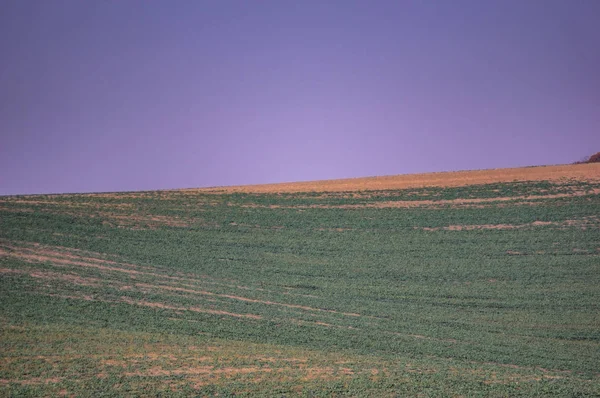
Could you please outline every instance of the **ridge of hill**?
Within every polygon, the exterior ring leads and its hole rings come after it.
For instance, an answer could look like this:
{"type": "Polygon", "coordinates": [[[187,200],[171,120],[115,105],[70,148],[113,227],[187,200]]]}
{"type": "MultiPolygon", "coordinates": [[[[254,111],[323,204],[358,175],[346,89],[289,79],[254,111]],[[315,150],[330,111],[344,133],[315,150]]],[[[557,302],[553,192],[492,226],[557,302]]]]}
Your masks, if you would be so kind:
{"type": "Polygon", "coordinates": [[[533,181],[561,181],[573,179],[591,181],[600,181],[600,164],[596,163],[583,164],[540,166],[478,170],[454,171],[367,177],[326,180],[233,186],[202,188],[190,188],[185,190],[200,190],[204,192],[251,193],[286,193],[313,191],[318,192],[328,192],[371,190],[386,190],[431,187],[455,187],[484,184],[533,181]]]}
{"type": "Polygon", "coordinates": [[[231,188],[87,194],[41,195],[0,197],[0,396],[287,396],[442,396],[600,396],[600,171],[598,164],[446,173],[231,188]]]}

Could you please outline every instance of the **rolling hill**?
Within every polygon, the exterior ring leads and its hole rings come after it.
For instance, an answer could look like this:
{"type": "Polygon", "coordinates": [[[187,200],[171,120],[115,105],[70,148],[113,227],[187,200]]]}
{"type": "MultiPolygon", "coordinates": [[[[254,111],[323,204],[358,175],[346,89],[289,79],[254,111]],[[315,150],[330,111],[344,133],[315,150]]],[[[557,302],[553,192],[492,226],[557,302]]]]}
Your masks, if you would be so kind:
{"type": "Polygon", "coordinates": [[[12,196],[0,197],[0,396],[397,396],[600,396],[600,163],[589,164],[457,172],[266,185],[142,192],[12,196]]]}

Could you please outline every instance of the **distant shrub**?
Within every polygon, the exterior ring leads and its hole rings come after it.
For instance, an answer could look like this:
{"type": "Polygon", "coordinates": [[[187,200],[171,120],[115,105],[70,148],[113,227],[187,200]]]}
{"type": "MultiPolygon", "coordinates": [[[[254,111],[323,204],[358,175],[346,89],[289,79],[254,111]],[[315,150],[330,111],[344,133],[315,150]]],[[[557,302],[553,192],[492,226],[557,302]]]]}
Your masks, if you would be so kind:
{"type": "Polygon", "coordinates": [[[600,162],[600,152],[598,152],[594,154],[593,155],[584,157],[584,158],[579,161],[574,162],[574,164],[594,163],[599,162],[600,162]]]}
{"type": "Polygon", "coordinates": [[[600,152],[597,152],[597,153],[589,157],[586,163],[591,163],[600,162],[600,152]]]}

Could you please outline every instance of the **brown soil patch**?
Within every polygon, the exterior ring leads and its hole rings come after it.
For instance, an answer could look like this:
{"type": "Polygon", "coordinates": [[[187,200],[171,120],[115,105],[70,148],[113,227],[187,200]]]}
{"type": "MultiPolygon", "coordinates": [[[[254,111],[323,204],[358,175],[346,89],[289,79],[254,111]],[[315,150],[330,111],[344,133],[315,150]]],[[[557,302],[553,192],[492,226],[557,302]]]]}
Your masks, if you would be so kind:
{"type": "MultiPolygon", "coordinates": [[[[304,358],[286,358],[266,357],[257,357],[256,359],[261,360],[259,361],[273,363],[281,361],[283,362],[302,363],[308,362],[308,359],[304,358]]],[[[250,357],[246,357],[238,356],[238,358],[252,358],[250,357]]]]}
{"type": "Polygon", "coordinates": [[[596,189],[589,191],[577,191],[569,193],[542,195],[516,196],[510,197],[480,198],[470,198],[452,199],[432,200],[384,201],[356,204],[333,205],[329,204],[295,205],[297,206],[275,205],[245,204],[240,207],[257,208],[290,209],[298,209],[321,208],[350,209],[373,208],[379,209],[386,208],[413,208],[426,207],[430,208],[451,206],[452,207],[479,207],[483,208],[487,205],[510,202],[533,204],[538,201],[552,199],[584,196],[591,195],[600,195],[600,189],[596,189]]]}
{"type": "Polygon", "coordinates": [[[92,301],[104,302],[108,303],[115,302],[115,301],[106,300],[102,300],[97,298],[95,298],[89,295],[68,295],[49,293],[39,293],[42,295],[50,297],[56,297],[60,298],[77,300],[92,301]]]}
{"type": "Polygon", "coordinates": [[[88,277],[83,277],[78,275],[70,274],[64,274],[53,272],[44,272],[39,271],[35,272],[30,272],[29,275],[35,278],[47,279],[60,280],[68,282],[76,285],[87,286],[98,286],[102,284],[102,280],[98,278],[88,277]]]}
{"type": "Polygon", "coordinates": [[[176,375],[233,375],[265,372],[269,373],[274,371],[274,369],[267,367],[234,367],[216,368],[212,366],[200,366],[196,367],[192,367],[172,369],[166,369],[159,367],[155,367],[143,372],[128,372],[123,374],[126,376],[147,376],[160,377],[176,375]]]}
{"type": "MultiPolygon", "coordinates": [[[[48,262],[54,265],[94,268],[103,271],[124,273],[133,278],[137,276],[149,276],[168,283],[203,282],[191,276],[171,276],[143,270],[139,266],[80,256],[61,252],[44,247],[34,245],[30,248],[4,245],[11,250],[0,247],[0,257],[13,257],[30,262],[48,262]]],[[[356,313],[339,311],[331,309],[319,308],[298,304],[277,302],[246,297],[237,295],[211,292],[206,290],[187,288],[169,285],[160,285],[144,283],[137,283],[133,285],[137,288],[158,289],[200,295],[217,298],[224,298],[246,302],[297,309],[306,311],[332,313],[346,316],[359,317],[363,315],[356,313]]],[[[156,308],[164,308],[177,311],[192,311],[256,319],[261,319],[259,315],[245,314],[238,314],[222,311],[194,308],[173,307],[162,303],[153,303],[140,301],[129,303],[139,305],[152,306],[156,308]]],[[[44,271],[35,271],[32,276],[40,278],[51,278],[64,280],[76,284],[99,284],[101,279],[80,277],[76,275],[63,274],[44,271]]],[[[2,270],[6,273],[15,271],[7,269],[2,270]]],[[[123,281],[120,286],[129,286],[123,281]]]]}
{"type": "Polygon", "coordinates": [[[351,231],[354,229],[350,228],[318,228],[315,230],[319,231],[338,232],[342,232],[351,231]]]}
{"type": "MultiPolygon", "coordinates": [[[[167,283],[175,283],[181,286],[196,288],[198,284],[223,286],[235,289],[246,290],[252,290],[275,293],[274,291],[261,288],[253,288],[234,283],[227,283],[208,280],[203,276],[192,274],[180,273],[176,276],[161,274],[159,268],[120,262],[86,256],[84,253],[93,253],[75,249],[69,249],[61,247],[55,247],[41,246],[37,244],[30,244],[26,246],[18,246],[0,241],[0,257],[14,257],[31,263],[40,262],[47,262],[60,267],[67,266],[93,268],[103,271],[124,273],[135,279],[136,276],[145,276],[152,277],[167,283]],[[70,253],[65,250],[71,250],[75,253],[70,253]]],[[[221,295],[202,290],[188,289],[180,287],[139,283],[135,287],[170,290],[198,294],[218,296],[247,301],[254,301],[252,299],[234,295],[221,295]]],[[[55,273],[44,272],[33,276],[50,278],[54,276],[75,283],[93,283],[102,281],[95,278],[80,278],[73,274],[55,273]]],[[[6,268],[2,268],[0,272],[7,273],[23,273],[27,271],[6,268]]],[[[133,284],[124,284],[119,287],[123,290],[130,290],[134,288],[133,284]]],[[[283,294],[304,296],[306,295],[283,292],[283,294]]],[[[284,304],[280,303],[272,303],[273,305],[284,304]]],[[[261,302],[259,299],[254,302],[261,302]]]]}
{"type": "Polygon", "coordinates": [[[306,368],[307,375],[302,379],[305,381],[320,379],[333,379],[334,373],[334,369],[331,367],[314,367],[310,368],[306,368]]]}
{"type": "Polygon", "coordinates": [[[77,260],[96,263],[114,265],[122,265],[131,268],[152,269],[155,267],[142,266],[106,259],[107,255],[102,253],[88,251],[80,249],[58,246],[48,246],[33,242],[25,242],[21,241],[17,242],[13,242],[5,240],[0,240],[0,245],[10,249],[17,253],[23,252],[28,253],[37,253],[54,257],[77,260]]]}
{"type": "Polygon", "coordinates": [[[130,203],[109,203],[87,202],[81,202],[61,201],[45,200],[33,199],[36,197],[31,197],[31,199],[16,199],[8,197],[9,198],[0,198],[0,203],[22,204],[35,205],[44,205],[59,206],[63,208],[92,208],[96,209],[107,208],[112,210],[117,209],[123,209],[128,210],[134,207],[134,204],[130,203]]]}
{"type": "Polygon", "coordinates": [[[134,208],[134,204],[130,203],[114,203],[80,202],[41,200],[33,196],[29,199],[15,198],[8,197],[6,198],[0,198],[0,210],[14,212],[32,212],[36,211],[52,213],[58,213],[75,217],[86,218],[98,218],[105,220],[105,224],[117,227],[148,228],[156,228],[161,226],[186,227],[190,225],[191,220],[185,220],[176,216],[155,215],[146,213],[134,208]],[[14,204],[19,205],[16,207],[8,207],[7,204],[14,204]],[[21,207],[25,205],[30,205],[27,207],[21,207]]]}
{"type": "Polygon", "coordinates": [[[36,209],[19,207],[14,208],[3,206],[1,202],[0,205],[0,211],[16,213],[34,213],[36,209]]]}
{"type": "Polygon", "coordinates": [[[105,360],[101,360],[100,363],[103,365],[110,366],[127,367],[129,364],[129,362],[124,360],[118,360],[109,359],[105,360]]]}
{"type": "Polygon", "coordinates": [[[397,332],[386,332],[388,333],[399,336],[404,336],[419,339],[429,340],[453,343],[457,343],[458,341],[459,340],[453,339],[448,339],[432,337],[418,334],[401,333],[397,332]]]}
{"type": "Polygon", "coordinates": [[[516,224],[495,224],[473,225],[451,225],[443,227],[414,227],[414,229],[420,229],[426,231],[460,231],[483,230],[506,230],[527,228],[545,226],[557,226],[562,228],[571,227],[579,227],[584,229],[592,227],[600,227],[600,217],[587,217],[577,220],[566,220],[562,222],[536,221],[531,223],[514,225],[516,224]]]}
{"type": "Polygon", "coordinates": [[[334,325],[332,324],[319,321],[308,321],[299,319],[291,318],[287,318],[285,319],[280,319],[277,321],[284,322],[290,322],[298,325],[321,326],[329,328],[333,327],[342,328],[346,329],[348,327],[338,325],[334,325]]]}
{"type": "Polygon", "coordinates": [[[242,301],[269,305],[282,306],[290,308],[300,309],[310,311],[326,312],[339,314],[347,316],[360,317],[361,314],[336,311],[337,310],[324,309],[301,305],[268,301],[264,300],[255,299],[234,295],[216,293],[202,290],[198,290],[188,289],[170,286],[142,284],[136,284],[136,286],[142,287],[155,288],[174,291],[178,291],[196,294],[221,297],[242,301]]]}
{"type": "Polygon", "coordinates": [[[164,303],[133,300],[127,297],[122,297],[121,301],[129,304],[149,307],[154,308],[166,309],[178,311],[189,311],[201,313],[205,313],[217,315],[222,315],[243,318],[258,319],[262,319],[262,317],[258,315],[250,314],[241,314],[218,310],[213,310],[196,307],[188,307],[190,308],[172,306],[164,303]]]}
{"type": "Polygon", "coordinates": [[[51,252],[47,251],[40,251],[40,253],[49,253],[45,255],[41,254],[28,253],[29,249],[15,248],[11,248],[15,250],[10,252],[0,248],[0,256],[11,257],[15,257],[26,261],[35,262],[49,262],[60,265],[71,265],[96,268],[101,270],[123,272],[131,274],[144,274],[143,272],[129,269],[110,267],[98,264],[95,263],[94,259],[86,259],[89,261],[77,261],[62,257],[62,253],[51,252]]]}
{"type": "MultiPolygon", "coordinates": [[[[8,268],[0,268],[0,274],[9,274],[14,273],[19,274],[26,273],[26,272],[21,270],[8,268]]],[[[2,255],[2,254],[1,250],[2,250],[0,247],[0,255],[2,255]]]]}
{"type": "Polygon", "coordinates": [[[10,248],[10,251],[0,247],[0,256],[20,258],[25,261],[32,262],[49,262],[54,265],[63,266],[70,266],[94,268],[104,271],[115,272],[119,272],[129,274],[133,279],[136,275],[156,277],[165,280],[188,281],[201,281],[190,275],[181,273],[182,277],[171,276],[147,271],[159,271],[159,268],[138,265],[88,257],[80,255],[75,255],[35,245],[28,247],[4,245],[6,248],[10,248]],[[115,265],[114,267],[107,265],[115,265]]]}
{"type": "Polygon", "coordinates": [[[21,380],[0,379],[0,385],[5,384],[3,385],[14,383],[24,385],[30,385],[49,384],[53,384],[61,382],[63,378],[46,378],[36,377],[38,378],[33,378],[21,380]]]}
{"type": "Polygon", "coordinates": [[[121,193],[117,192],[113,193],[91,193],[71,195],[60,195],[65,197],[84,198],[95,198],[118,199],[132,199],[149,198],[153,198],[155,192],[154,191],[150,192],[143,192],[121,193]]]}
{"type": "Polygon", "coordinates": [[[358,191],[365,190],[386,190],[431,187],[454,187],[481,184],[532,181],[551,181],[555,182],[572,180],[600,182],[600,164],[580,164],[576,165],[542,166],[536,167],[447,172],[346,179],[258,185],[224,187],[184,190],[178,192],[226,193],[239,192],[247,193],[324,192],[358,191]]]}
{"type": "Polygon", "coordinates": [[[159,226],[188,227],[190,223],[179,218],[171,216],[154,215],[146,214],[117,214],[109,212],[103,212],[100,216],[101,218],[106,219],[115,223],[115,226],[126,227],[136,227],[145,226],[151,228],[155,228],[159,226]]]}
{"type": "Polygon", "coordinates": [[[123,303],[140,306],[177,311],[190,311],[200,313],[205,313],[217,315],[232,316],[232,317],[254,319],[262,319],[262,316],[251,314],[241,314],[224,311],[207,309],[196,307],[180,307],[158,302],[151,302],[140,300],[134,300],[128,297],[123,297],[119,300],[106,300],[97,298],[87,295],[75,295],[49,294],[40,293],[43,295],[51,297],[55,297],[78,300],[92,301],[108,303],[123,303]]]}

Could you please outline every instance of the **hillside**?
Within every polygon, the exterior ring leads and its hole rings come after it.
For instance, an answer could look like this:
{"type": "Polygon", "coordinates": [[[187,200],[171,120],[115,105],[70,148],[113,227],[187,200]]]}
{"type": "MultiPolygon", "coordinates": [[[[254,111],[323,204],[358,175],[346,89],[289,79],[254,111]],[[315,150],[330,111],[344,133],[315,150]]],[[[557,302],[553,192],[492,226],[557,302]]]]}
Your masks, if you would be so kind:
{"type": "Polygon", "coordinates": [[[560,182],[571,179],[587,181],[600,181],[600,172],[597,165],[583,164],[571,165],[543,166],[520,168],[512,168],[429,173],[331,180],[240,186],[208,188],[200,191],[218,192],[279,193],[308,192],[306,191],[323,192],[357,191],[366,190],[388,190],[431,187],[458,187],[472,185],[515,182],[538,181],[560,182]]]}
{"type": "Polygon", "coordinates": [[[428,174],[254,186],[124,193],[0,196],[0,396],[144,396],[162,394],[177,396],[473,396],[589,396],[600,395],[600,163],[590,164],[428,174]]]}

